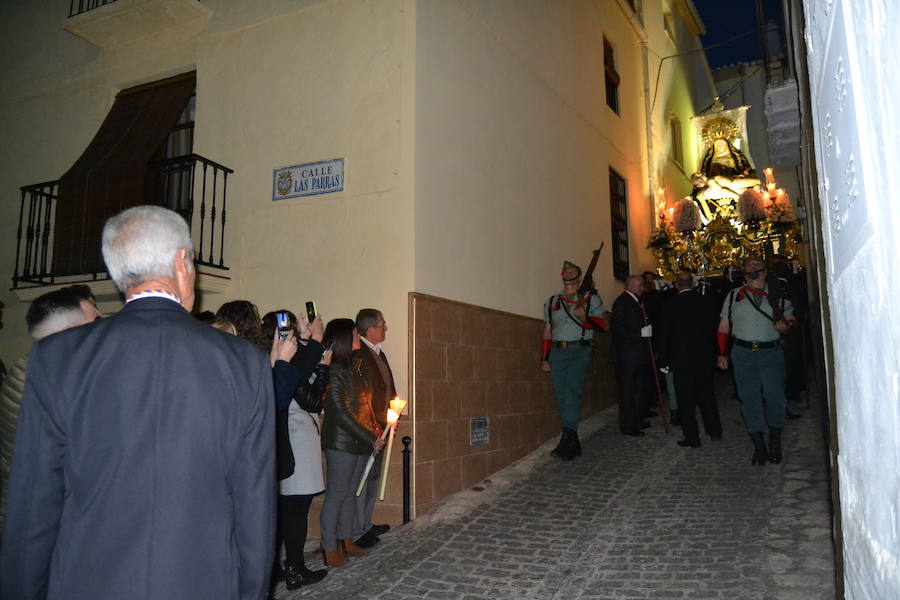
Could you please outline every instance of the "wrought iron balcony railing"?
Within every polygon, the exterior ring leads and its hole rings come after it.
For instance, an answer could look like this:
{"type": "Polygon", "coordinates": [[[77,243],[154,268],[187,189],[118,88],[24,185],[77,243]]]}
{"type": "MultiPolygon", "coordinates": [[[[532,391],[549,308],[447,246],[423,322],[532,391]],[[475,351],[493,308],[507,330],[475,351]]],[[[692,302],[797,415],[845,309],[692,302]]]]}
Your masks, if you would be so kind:
{"type": "MultiPolygon", "coordinates": [[[[228,271],[224,259],[227,189],[227,180],[234,170],[198,155],[192,154],[148,164],[146,172],[144,203],[164,206],[182,214],[191,229],[195,246],[195,264],[228,271]]],[[[17,231],[15,269],[12,279],[14,288],[59,284],[62,275],[52,272],[57,205],[66,198],[59,198],[59,180],[21,187],[20,212],[17,231]]],[[[79,279],[107,279],[108,275],[103,269],[78,275],[79,279]]],[[[98,238],[88,242],[98,247],[102,241],[98,238]]],[[[65,280],[71,280],[72,274],[66,273],[65,280]]]]}
{"type": "Polygon", "coordinates": [[[117,0],[70,0],[70,9],[69,18],[95,9],[114,2],[117,0]]]}

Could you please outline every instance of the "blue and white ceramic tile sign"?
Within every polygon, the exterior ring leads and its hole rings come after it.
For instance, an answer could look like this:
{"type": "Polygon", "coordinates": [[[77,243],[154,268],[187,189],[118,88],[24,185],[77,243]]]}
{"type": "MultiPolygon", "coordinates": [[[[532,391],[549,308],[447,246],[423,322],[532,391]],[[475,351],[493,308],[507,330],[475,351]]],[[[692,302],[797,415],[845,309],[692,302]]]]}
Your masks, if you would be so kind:
{"type": "Polygon", "coordinates": [[[299,165],[273,170],[273,201],[343,191],[344,187],[344,158],[330,160],[299,165]]]}

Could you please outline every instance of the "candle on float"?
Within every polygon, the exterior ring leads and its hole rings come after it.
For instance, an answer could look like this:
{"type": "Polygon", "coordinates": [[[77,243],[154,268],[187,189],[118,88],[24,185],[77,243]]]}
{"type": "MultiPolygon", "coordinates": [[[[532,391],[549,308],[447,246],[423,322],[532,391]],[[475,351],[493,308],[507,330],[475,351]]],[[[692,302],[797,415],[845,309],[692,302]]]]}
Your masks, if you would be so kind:
{"type": "Polygon", "coordinates": [[[766,186],[768,194],[773,198],[776,194],[776,184],[773,182],[767,182],[766,186]]]}
{"type": "Polygon", "coordinates": [[[771,168],[765,168],[764,171],[766,179],[767,184],[774,184],[774,180],[773,169],[771,168]]]}

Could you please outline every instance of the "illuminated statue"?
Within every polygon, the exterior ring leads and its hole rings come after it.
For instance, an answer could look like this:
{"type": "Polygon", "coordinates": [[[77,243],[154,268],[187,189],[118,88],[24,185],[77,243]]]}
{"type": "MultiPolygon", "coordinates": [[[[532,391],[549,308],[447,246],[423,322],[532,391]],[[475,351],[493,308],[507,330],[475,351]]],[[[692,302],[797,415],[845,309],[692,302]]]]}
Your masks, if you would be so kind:
{"type": "Polygon", "coordinates": [[[736,199],[748,188],[759,185],[761,181],[755,177],[755,172],[748,158],[733,142],[738,135],[738,126],[734,121],[724,116],[718,116],[707,121],[701,132],[701,137],[707,149],[701,161],[699,171],[693,174],[691,180],[694,187],[691,195],[700,208],[704,223],[708,223],[718,215],[731,216],[736,199]]]}

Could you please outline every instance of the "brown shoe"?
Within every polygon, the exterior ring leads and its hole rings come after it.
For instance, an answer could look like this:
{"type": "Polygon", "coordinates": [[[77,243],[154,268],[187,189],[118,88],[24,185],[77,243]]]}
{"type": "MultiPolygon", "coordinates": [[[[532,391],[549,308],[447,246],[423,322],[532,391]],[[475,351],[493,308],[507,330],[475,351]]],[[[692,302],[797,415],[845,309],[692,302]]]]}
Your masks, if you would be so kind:
{"type": "Polygon", "coordinates": [[[349,556],[363,556],[369,553],[371,551],[369,549],[365,549],[357,546],[351,538],[343,539],[341,543],[342,544],[344,553],[349,556]]]}
{"type": "Polygon", "coordinates": [[[333,567],[339,567],[346,564],[346,560],[339,544],[335,550],[329,551],[322,550],[323,556],[323,562],[326,566],[333,567]]]}

